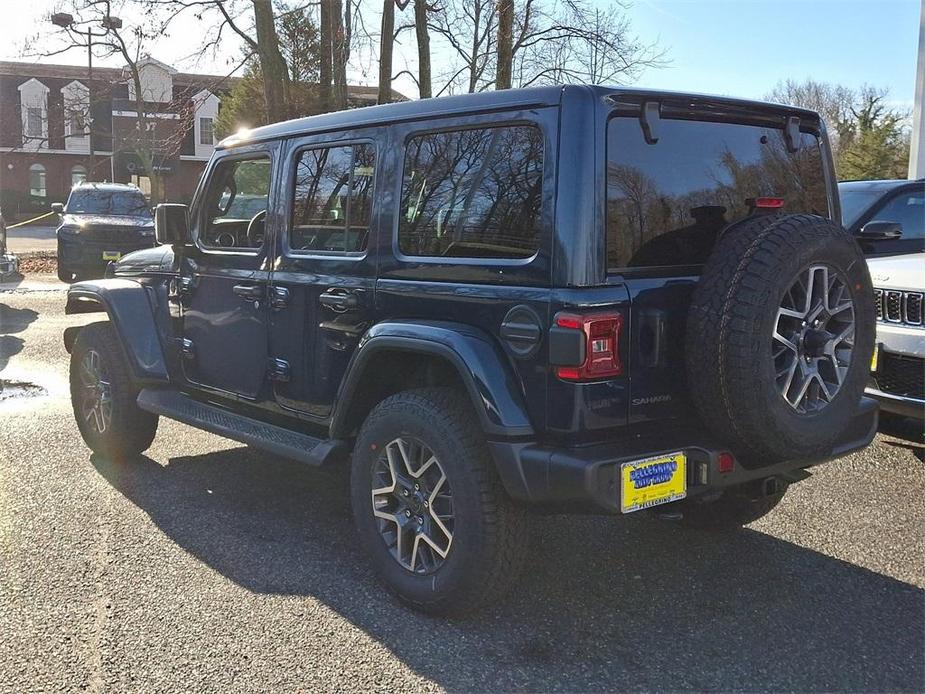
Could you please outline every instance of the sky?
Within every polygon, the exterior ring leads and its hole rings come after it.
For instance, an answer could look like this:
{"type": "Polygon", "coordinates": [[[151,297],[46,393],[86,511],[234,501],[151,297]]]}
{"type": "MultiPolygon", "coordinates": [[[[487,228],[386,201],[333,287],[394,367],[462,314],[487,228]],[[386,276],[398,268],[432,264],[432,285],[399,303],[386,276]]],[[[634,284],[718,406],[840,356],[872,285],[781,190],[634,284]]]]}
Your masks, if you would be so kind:
{"type": "MultiPolygon", "coordinates": [[[[761,98],[781,80],[811,78],[857,88],[865,83],[888,89],[890,102],[901,108],[912,109],[916,59],[922,0],[634,0],[627,11],[634,31],[645,42],[656,42],[667,51],[668,67],[647,70],[633,83],[637,86],[761,98]]],[[[3,21],[0,30],[0,60],[21,60],[51,43],[56,28],[44,20],[63,0],[0,0],[3,21]]],[[[225,74],[240,51],[239,44],[229,41],[220,53],[197,63],[188,58],[202,39],[202,29],[193,18],[173,27],[171,35],[149,46],[152,56],[185,71],[225,74]]],[[[415,46],[410,34],[396,50],[396,70],[414,62],[415,46]]],[[[377,70],[369,59],[364,68],[349,76],[355,83],[374,84],[377,70]]],[[[74,51],[42,61],[85,65],[86,53],[74,51]]],[[[406,79],[397,81],[394,88],[410,96],[417,95],[413,83],[406,79]]],[[[127,26],[139,19],[127,12],[123,17],[127,26]]],[[[593,0],[601,8],[609,6],[611,0],[593,0]]],[[[115,62],[97,61],[101,64],[119,65],[115,62]]]]}

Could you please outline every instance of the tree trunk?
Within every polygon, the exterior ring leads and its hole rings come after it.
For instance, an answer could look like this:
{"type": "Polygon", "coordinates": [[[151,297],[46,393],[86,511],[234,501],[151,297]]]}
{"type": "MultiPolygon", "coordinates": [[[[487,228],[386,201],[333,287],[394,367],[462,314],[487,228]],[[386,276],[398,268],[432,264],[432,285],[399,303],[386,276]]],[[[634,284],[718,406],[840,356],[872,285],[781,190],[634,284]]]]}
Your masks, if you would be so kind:
{"type": "Polygon", "coordinates": [[[510,89],[512,85],[514,5],[513,0],[498,0],[497,5],[498,18],[497,47],[496,89],[510,89]]]}
{"type": "Polygon", "coordinates": [[[418,51],[418,77],[420,98],[432,98],[431,64],[430,41],[427,20],[427,14],[428,10],[426,0],[414,0],[416,38],[418,51]]]}
{"type": "Polygon", "coordinates": [[[288,117],[289,91],[289,72],[279,48],[278,38],[274,21],[273,10],[270,0],[253,0],[259,59],[263,81],[268,123],[284,120],[288,117]]]}
{"type": "Polygon", "coordinates": [[[394,0],[384,0],[381,28],[378,104],[389,103],[392,99],[391,87],[392,81],[392,72],[394,37],[394,27],[395,13],[394,0]]]}
{"type": "MultiPolygon", "coordinates": [[[[346,68],[347,56],[347,39],[343,17],[343,3],[339,0],[331,0],[331,17],[333,29],[332,34],[332,39],[333,105],[334,110],[343,110],[347,108],[346,68]]],[[[349,0],[347,5],[349,13],[349,0]]]]}
{"type": "Polygon", "coordinates": [[[327,112],[331,110],[332,58],[333,46],[332,6],[330,0],[321,0],[320,5],[320,53],[319,76],[319,96],[321,112],[327,112]]]}

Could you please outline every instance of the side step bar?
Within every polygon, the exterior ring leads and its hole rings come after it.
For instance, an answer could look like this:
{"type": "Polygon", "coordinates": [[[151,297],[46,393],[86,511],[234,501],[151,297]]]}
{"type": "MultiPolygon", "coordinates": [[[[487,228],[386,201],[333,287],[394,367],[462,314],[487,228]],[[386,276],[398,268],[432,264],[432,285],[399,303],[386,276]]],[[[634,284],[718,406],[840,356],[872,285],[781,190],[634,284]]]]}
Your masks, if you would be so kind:
{"type": "Polygon", "coordinates": [[[330,462],[347,453],[345,441],[318,438],[252,419],[194,399],[176,390],[162,389],[143,389],[138,395],[137,404],[143,410],[185,423],[200,429],[291,459],[317,466],[330,462]]]}

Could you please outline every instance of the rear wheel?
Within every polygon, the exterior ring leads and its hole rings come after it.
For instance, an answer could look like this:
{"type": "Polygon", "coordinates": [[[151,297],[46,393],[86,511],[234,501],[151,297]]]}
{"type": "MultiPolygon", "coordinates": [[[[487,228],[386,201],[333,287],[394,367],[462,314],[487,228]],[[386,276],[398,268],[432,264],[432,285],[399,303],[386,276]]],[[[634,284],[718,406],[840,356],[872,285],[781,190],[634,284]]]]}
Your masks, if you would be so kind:
{"type": "Polygon", "coordinates": [[[467,400],[451,389],[430,388],[403,392],[386,399],[373,410],[362,427],[353,456],[351,480],[352,505],[359,536],[380,578],[403,601],[421,611],[444,614],[467,612],[502,596],[515,580],[526,553],[525,514],[508,499],[489,460],[489,455],[467,400]]]}
{"type": "Polygon", "coordinates": [[[79,332],[72,349],[70,367],[70,388],[73,411],[82,437],[91,450],[107,457],[117,459],[138,455],[149,447],[156,433],[158,417],[139,408],[136,403],[138,392],[131,379],[130,370],[121,345],[110,323],[101,322],[88,325],[79,332]]]}

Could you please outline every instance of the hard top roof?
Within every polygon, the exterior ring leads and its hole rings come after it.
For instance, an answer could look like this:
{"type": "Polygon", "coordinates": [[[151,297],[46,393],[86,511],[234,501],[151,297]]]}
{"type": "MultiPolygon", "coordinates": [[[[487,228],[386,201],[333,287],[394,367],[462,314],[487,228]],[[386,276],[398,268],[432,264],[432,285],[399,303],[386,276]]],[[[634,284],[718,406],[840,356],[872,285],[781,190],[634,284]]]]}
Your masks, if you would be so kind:
{"type": "Polygon", "coordinates": [[[625,97],[641,99],[705,102],[740,108],[782,109],[809,117],[817,117],[814,112],[804,109],[759,101],[690,93],[635,88],[577,85],[557,85],[475,93],[378,105],[323,114],[266,125],[230,136],[218,144],[220,149],[250,142],[283,138],[313,132],[361,127],[396,121],[433,117],[463,116],[471,113],[516,108],[524,109],[559,105],[567,92],[594,97],[625,97]]]}

